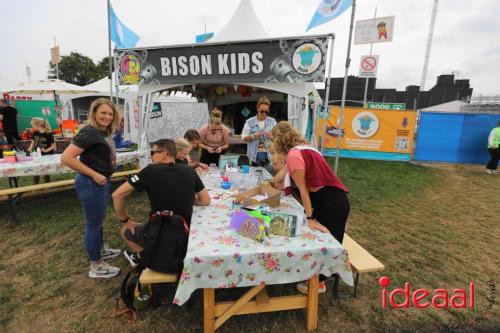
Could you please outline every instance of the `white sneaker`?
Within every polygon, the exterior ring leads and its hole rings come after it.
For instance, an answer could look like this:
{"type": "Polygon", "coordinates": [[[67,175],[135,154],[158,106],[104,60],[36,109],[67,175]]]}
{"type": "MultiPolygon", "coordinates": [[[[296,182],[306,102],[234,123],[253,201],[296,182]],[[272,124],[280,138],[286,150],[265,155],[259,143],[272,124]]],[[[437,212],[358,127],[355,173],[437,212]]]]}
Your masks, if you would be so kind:
{"type": "MultiPolygon", "coordinates": [[[[296,285],[296,288],[300,293],[308,295],[308,282],[303,282],[296,285]]],[[[323,282],[319,282],[318,291],[319,294],[322,294],[326,292],[326,284],[324,280],[323,282]]]]}
{"type": "Polygon", "coordinates": [[[118,267],[112,266],[107,263],[103,261],[94,266],[92,264],[88,274],[90,278],[111,278],[119,274],[120,270],[120,268],[118,267]]]}
{"type": "Polygon", "coordinates": [[[116,249],[110,248],[108,244],[106,243],[104,243],[101,250],[101,259],[104,260],[111,259],[116,257],[120,255],[121,251],[120,249],[116,249]]]}

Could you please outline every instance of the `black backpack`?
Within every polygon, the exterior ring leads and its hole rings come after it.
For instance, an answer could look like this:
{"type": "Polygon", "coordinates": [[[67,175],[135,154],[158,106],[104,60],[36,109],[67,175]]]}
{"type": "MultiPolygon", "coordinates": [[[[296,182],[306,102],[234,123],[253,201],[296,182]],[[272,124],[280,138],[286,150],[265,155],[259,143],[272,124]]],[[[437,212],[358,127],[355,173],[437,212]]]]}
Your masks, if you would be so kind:
{"type": "Polygon", "coordinates": [[[163,273],[181,274],[183,266],[183,261],[187,251],[189,229],[184,218],[169,211],[151,213],[150,219],[144,228],[144,234],[145,240],[144,249],[141,255],[141,259],[137,266],[130,270],[122,282],[121,289],[121,297],[128,309],[139,310],[138,306],[143,309],[142,301],[137,299],[138,293],[140,294],[143,290],[151,294],[150,301],[155,307],[161,305],[163,297],[163,292],[160,292],[161,287],[154,285],[152,289],[148,286],[142,286],[139,281],[140,274],[146,268],[163,273]]]}
{"type": "Polygon", "coordinates": [[[163,211],[152,214],[149,221],[145,227],[144,234],[146,241],[144,250],[141,254],[141,261],[144,261],[144,266],[158,272],[165,273],[172,273],[180,274],[183,267],[183,261],[187,251],[189,228],[184,218],[178,215],[174,215],[169,211],[163,211]]]}

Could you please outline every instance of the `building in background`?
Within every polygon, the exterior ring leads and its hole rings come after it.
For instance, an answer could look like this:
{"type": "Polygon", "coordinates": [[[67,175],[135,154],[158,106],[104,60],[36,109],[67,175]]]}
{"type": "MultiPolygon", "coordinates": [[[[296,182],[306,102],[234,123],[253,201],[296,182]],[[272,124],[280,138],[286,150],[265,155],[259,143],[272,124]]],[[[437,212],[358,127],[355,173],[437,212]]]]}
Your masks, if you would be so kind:
{"type": "MultiPolygon", "coordinates": [[[[405,91],[398,91],[395,89],[376,89],[376,78],[370,78],[369,81],[367,95],[367,101],[373,102],[394,103],[405,103],[407,109],[412,109],[416,110],[457,100],[464,101],[470,101],[473,89],[470,86],[469,79],[456,79],[452,73],[451,75],[439,75],[436,83],[429,91],[420,91],[419,86],[415,85],[407,86],[405,91]]],[[[346,106],[362,106],[363,102],[366,79],[354,76],[349,76],[347,84],[346,106]]],[[[342,94],[343,78],[332,78],[330,92],[330,105],[340,105],[342,94]]],[[[320,96],[324,96],[324,90],[318,90],[320,96]]]]}

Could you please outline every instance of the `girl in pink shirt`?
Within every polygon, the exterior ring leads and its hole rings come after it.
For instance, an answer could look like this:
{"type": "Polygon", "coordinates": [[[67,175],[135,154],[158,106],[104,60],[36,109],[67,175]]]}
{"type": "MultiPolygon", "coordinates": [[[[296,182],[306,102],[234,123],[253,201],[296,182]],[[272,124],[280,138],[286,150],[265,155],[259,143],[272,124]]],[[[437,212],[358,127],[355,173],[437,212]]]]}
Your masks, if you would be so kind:
{"type": "Polygon", "coordinates": [[[200,141],[199,145],[202,149],[201,162],[209,165],[214,163],[218,165],[220,155],[224,153],[229,147],[229,137],[230,131],[226,126],[222,124],[222,111],[217,108],[214,108],[211,113],[211,117],[210,122],[199,129],[198,131],[200,135],[200,141]]]}

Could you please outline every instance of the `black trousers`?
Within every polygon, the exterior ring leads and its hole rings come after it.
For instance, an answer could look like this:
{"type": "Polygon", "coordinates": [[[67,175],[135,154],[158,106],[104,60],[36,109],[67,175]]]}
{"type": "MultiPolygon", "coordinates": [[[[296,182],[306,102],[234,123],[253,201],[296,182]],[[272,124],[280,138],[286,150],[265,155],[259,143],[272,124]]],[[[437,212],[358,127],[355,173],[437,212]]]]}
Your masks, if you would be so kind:
{"type": "Polygon", "coordinates": [[[5,136],[9,144],[14,145],[16,141],[17,141],[21,140],[20,136],[18,132],[17,127],[15,128],[4,128],[4,130],[5,136]],[[15,142],[14,140],[15,138],[15,142]]]}
{"type": "Polygon", "coordinates": [[[210,165],[211,163],[215,163],[218,168],[220,155],[224,153],[209,153],[206,149],[202,149],[201,157],[200,158],[200,162],[210,165]]]}
{"type": "Polygon", "coordinates": [[[500,148],[488,148],[491,158],[488,163],[486,167],[487,169],[491,170],[495,170],[497,169],[500,158],[500,148]]]}
{"type": "MultiPolygon", "coordinates": [[[[313,216],[316,220],[327,228],[338,242],[342,245],[346,225],[350,210],[350,205],[348,197],[346,193],[337,187],[331,187],[327,186],[316,192],[309,192],[313,209],[313,216]]],[[[327,277],[323,275],[319,275],[319,282],[325,281],[327,277]]]]}

